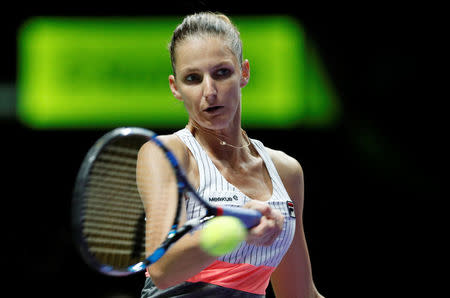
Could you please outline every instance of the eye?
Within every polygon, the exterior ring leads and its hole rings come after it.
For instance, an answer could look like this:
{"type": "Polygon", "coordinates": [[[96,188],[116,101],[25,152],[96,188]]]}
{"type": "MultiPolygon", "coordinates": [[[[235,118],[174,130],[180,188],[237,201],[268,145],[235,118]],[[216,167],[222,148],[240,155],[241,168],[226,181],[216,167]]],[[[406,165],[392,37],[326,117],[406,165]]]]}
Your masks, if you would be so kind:
{"type": "Polygon", "coordinates": [[[184,77],[184,81],[189,84],[192,84],[201,82],[202,78],[200,75],[196,74],[189,74],[184,77]]]}
{"type": "Polygon", "coordinates": [[[226,68],[219,68],[214,74],[215,77],[219,79],[228,78],[232,73],[232,71],[230,69],[226,68]]]}

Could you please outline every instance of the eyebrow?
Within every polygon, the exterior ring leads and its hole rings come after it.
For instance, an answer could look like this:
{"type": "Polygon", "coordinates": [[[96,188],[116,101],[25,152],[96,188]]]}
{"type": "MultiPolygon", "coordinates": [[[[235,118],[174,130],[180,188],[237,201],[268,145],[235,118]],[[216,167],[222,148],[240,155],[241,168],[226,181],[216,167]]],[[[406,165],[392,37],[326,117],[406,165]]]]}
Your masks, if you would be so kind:
{"type": "Polygon", "coordinates": [[[196,72],[200,70],[199,68],[193,67],[187,67],[182,69],[181,68],[180,73],[187,73],[196,72]]]}
{"type": "MultiPolygon", "coordinates": [[[[216,69],[225,66],[233,65],[234,66],[231,60],[227,59],[222,61],[217,64],[216,64],[211,68],[216,69]]],[[[200,71],[200,68],[196,67],[192,67],[188,66],[184,68],[183,68],[178,72],[183,73],[187,73],[196,72],[200,71]]]]}

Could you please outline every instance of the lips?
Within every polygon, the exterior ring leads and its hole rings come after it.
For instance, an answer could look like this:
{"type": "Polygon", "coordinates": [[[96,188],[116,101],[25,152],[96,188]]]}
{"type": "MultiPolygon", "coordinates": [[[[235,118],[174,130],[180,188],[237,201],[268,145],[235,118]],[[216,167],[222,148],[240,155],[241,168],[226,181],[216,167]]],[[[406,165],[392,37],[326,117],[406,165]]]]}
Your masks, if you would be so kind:
{"type": "Polygon", "coordinates": [[[217,112],[223,108],[223,106],[213,106],[209,107],[203,110],[206,112],[209,113],[213,113],[217,112]]]}

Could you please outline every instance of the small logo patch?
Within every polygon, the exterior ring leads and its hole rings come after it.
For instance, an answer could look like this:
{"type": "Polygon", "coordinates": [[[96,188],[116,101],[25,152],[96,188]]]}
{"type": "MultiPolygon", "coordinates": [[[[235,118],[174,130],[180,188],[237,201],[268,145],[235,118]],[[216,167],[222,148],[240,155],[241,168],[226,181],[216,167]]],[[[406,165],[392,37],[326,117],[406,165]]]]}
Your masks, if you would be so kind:
{"type": "Polygon", "coordinates": [[[209,197],[209,202],[229,202],[236,201],[238,200],[238,196],[236,195],[231,196],[233,197],[209,197]]]}
{"type": "Polygon", "coordinates": [[[204,196],[205,200],[209,202],[211,204],[217,206],[241,206],[245,204],[245,196],[235,191],[215,191],[204,194],[204,196]]]}
{"type": "Polygon", "coordinates": [[[287,206],[288,212],[290,217],[295,218],[296,216],[295,217],[295,212],[294,205],[292,201],[287,201],[286,204],[287,202],[287,206]]]}

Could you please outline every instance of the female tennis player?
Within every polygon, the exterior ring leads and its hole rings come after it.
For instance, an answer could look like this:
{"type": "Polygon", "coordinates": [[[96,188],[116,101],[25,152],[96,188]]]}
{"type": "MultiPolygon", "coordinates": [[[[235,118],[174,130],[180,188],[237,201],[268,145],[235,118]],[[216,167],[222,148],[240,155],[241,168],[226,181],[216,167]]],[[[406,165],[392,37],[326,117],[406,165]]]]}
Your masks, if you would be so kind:
{"type": "MultiPolygon", "coordinates": [[[[169,84],[174,97],[183,101],[190,119],[184,129],[160,138],[177,157],[187,176],[200,195],[211,203],[230,206],[242,206],[260,211],[263,216],[260,224],[250,230],[246,239],[232,252],[219,257],[212,256],[201,249],[199,240],[202,230],[198,229],[181,239],[157,262],[148,268],[146,281],[141,297],[263,297],[270,280],[277,297],[322,297],[315,288],[312,277],[309,257],[302,224],[303,198],[303,175],[301,166],[296,160],[281,152],[267,148],[259,141],[249,138],[241,126],[241,89],[249,83],[250,75],[249,61],[242,58],[242,43],[237,29],[224,14],[200,13],[186,17],[174,31],[170,45],[170,50],[173,74],[169,76],[169,84]]],[[[151,160],[151,146],[143,145],[138,156],[138,170],[152,175],[158,167],[158,160],[151,160]]],[[[183,218],[199,217],[203,208],[186,197],[183,218]]]]}

